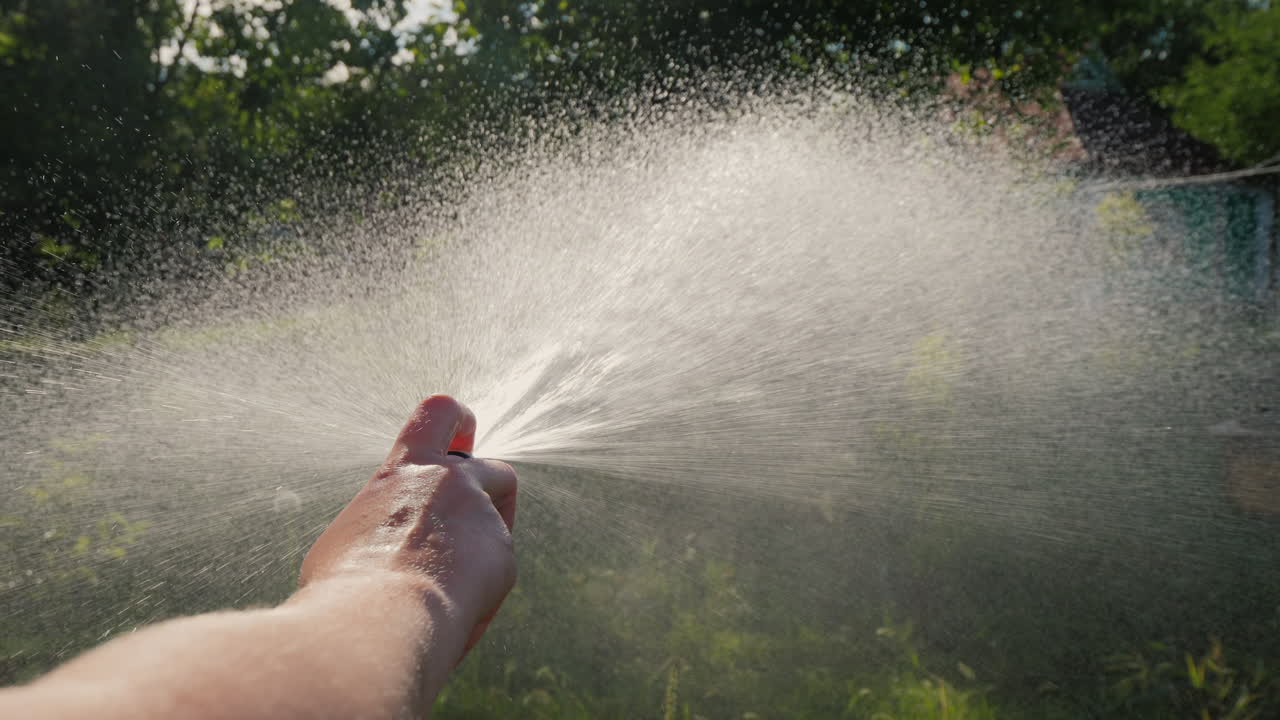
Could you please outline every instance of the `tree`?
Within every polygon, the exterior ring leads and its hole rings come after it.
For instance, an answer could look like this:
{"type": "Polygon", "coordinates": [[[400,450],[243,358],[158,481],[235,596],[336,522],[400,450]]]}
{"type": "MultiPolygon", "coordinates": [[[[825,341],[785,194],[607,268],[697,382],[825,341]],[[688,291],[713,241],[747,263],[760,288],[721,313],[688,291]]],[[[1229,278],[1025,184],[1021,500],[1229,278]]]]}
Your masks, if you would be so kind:
{"type": "Polygon", "coordinates": [[[1280,151],[1273,116],[1279,106],[1275,33],[1279,10],[1260,0],[1126,0],[1065,5],[1045,0],[978,0],[919,3],[887,0],[648,0],[469,0],[428,14],[413,0],[0,0],[0,179],[0,234],[9,284],[60,286],[111,277],[109,270],[148,261],[158,248],[188,253],[176,266],[198,262],[204,248],[248,247],[264,209],[299,202],[298,187],[381,182],[393,161],[432,173],[454,158],[467,135],[500,137],[526,117],[570,104],[588,113],[609,106],[609,99],[638,90],[654,95],[695,86],[708,71],[754,84],[778,77],[834,78],[884,98],[932,100],[950,79],[984,77],[1012,106],[1030,99],[1051,105],[1059,83],[1081,52],[1101,52],[1127,92],[1163,102],[1180,125],[1238,162],[1258,162],[1280,151]]]}
{"type": "Polygon", "coordinates": [[[1160,101],[1172,109],[1175,122],[1194,135],[1213,144],[1228,159],[1243,164],[1280,160],[1280,6],[1262,2],[1218,2],[1210,5],[1206,13],[1208,22],[1197,34],[1203,49],[1189,60],[1181,77],[1164,85],[1155,92],[1160,101]]]}
{"type": "Polygon", "coordinates": [[[0,229],[5,260],[17,268],[0,280],[32,287],[69,284],[111,275],[98,270],[130,266],[165,251],[204,247],[210,234],[225,237],[222,228],[240,226],[289,193],[303,175],[369,144],[392,145],[423,127],[418,118],[440,120],[464,92],[449,92],[465,59],[457,47],[468,35],[466,20],[412,22],[410,0],[357,0],[347,12],[325,0],[137,0],[112,4],[81,0],[0,0],[0,82],[6,89],[0,116],[0,229]]]}

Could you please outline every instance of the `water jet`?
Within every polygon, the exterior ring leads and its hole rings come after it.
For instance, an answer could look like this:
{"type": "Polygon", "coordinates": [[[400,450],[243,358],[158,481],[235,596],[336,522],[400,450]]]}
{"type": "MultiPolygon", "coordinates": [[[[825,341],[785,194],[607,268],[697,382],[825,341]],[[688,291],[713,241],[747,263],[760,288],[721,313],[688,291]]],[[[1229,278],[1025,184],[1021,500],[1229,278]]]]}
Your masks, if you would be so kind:
{"type": "Polygon", "coordinates": [[[945,127],[848,97],[802,93],[680,112],[637,109],[631,121],[584,128],[575,138],[515,150],[450,200],[451,221],[411,200],[377,221],[393,238],[334,221],[323,252],[299,255],[273,269],[280,281],[193,306],[180,288],[135,312],[158,320],[130,337],[86,340],[54,327],[16,327],[4,349],[0,405],[8,422],[0,439],[2,625],[11,676],[26,677],[90,642],[163,615],[282,598],[309,542],[382,458],[407,407],[431,392],[449,392],[473,407],[481,423],[476,454],[511,461],[522,471],[525,510],[516,534],[526,592],[492,630],[496,650],[471,660],[479,681],[499,682],[507,662],[530,688],[547,680],[538,667],[580,667],[588,685],[603,694],[617,671],[647,676],[693,656],[743,689],[764,668],[821,667],[809,680],[884,659],[839,648],[892,635],[1024,690],[1076,669],[1077,651],[1141,644],[1181,630],[1189,607],[1232,642],[1256,641],[1276,620],[1260,589],[1280,587],[1273,524],[1235,510],[1219,479],[1255,473],[1222,455],[1207,427],[1275,392],[1275,331],[1238,315],[1223,297],[1176,287],[1142,256],[1162,250],[1161,229],[1117,244],[1096,218],[1096,198],[1054,168],[1026,163],[945,127]],[[27,651],[27,638],[58,638],[51,648],[27,651]],[[618,658],[614,671],[587,659],[618,658]]]}

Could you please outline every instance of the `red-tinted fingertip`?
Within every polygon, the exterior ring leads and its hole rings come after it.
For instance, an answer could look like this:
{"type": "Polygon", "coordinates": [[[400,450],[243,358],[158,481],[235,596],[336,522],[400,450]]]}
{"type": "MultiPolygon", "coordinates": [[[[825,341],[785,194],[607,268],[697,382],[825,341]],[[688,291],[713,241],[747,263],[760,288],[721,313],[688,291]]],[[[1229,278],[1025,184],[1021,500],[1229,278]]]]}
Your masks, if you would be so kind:
{"type": "Polygon", "coordinates": [[[473,452],[474,441],[477,429],[477,421],[473,413],[466,406],[461,406],[463,414],[459,423],[459,427],[447,450],[465,452],[469,454],[473,452]]]}

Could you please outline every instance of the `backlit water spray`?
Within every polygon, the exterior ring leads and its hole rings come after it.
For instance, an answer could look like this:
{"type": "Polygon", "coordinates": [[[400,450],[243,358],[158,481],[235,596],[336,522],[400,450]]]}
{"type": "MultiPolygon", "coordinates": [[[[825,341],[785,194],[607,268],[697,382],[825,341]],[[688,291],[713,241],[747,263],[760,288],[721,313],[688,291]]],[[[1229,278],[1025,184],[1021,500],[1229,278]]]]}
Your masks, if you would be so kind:
{"type": "MultiPolygon", "coordinates": [[[[692,572],[695,549],[793,587],[794,612],[839,614],[837,594],[857,594],[871,606],[929,603],[894,577],[888,558],[926,527],[1037,572],[1117,594],[1167,578],[1169,602],[1197,590],[1188,573],[1275,579],[1258,550],[1271,535],[1265,520],[1242,514],[1225,485],[1225,441],[1210,430],[1274,402],[1274,358],[1263,330],[1236,323],[1215,295],[1184,287],[1141,217],[1136,228],[1106,226],[1087,187],[930,124],[885,116],[846,99],[806,97],[748,102],[721,112],[636,111],[636,119],[505,155],[452,199],[449,218],[412,205],[370,224],[334,222],[324,255],[285,258],[278,284],[187,306],[182,288],[135,312],[164,319],[145,330],[81,338],[41,325],[8,328],[0,370],[0,487],[7,544],[0,558],[0,582],[11,663],[21,666],[24,638],[64,632],[66,649],[173,612],[279,598],[309,541],[376,466],[410,408],[427,393],[448,392],[473,407],[481,422],[477,454],[509,460],[522,470],[521,562],[587,567],[603,546],[639,549],[657,537],[687,537],[689,550],[672,551],[671,573],[692,572]],[[831,539],[826,548],[798,547],[813,534],[831,539]],[[238,308],[224,318],[203,305],[238,308]]],[[[1260,431],[1254,444],[1276,450],[1276,437],[1260,431]]],[[[769,600],[756,598],[750,611],[767,615],[769,600]]]]}

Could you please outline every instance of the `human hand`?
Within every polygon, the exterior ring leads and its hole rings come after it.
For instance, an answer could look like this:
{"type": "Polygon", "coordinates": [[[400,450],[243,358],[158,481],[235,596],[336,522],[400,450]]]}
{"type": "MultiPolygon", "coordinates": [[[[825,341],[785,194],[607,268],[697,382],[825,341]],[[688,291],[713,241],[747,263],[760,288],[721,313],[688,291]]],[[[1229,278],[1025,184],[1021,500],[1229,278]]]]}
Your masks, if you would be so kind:
{"type": "Polygon", "coordinates": [[[303,565],[299,592],[279,607],[206,614],[170,620],[120,637],[71,661],[31,685],[0,690],[0,717],[195,718],[199,720],[277,718],[427,717],[451,670],[479,638],[516,579],[510,531],[515,512],[516,478],[511,468],[500,462],[449,456],[448,449],[471,451],[476,425],[474,415],[447,396],[425,399],[401,431],[385,463],[314,544],[303,565]]]}
{"type": "Polygon", "coordinates": [[[428,595],[441,594],[449,606],[448,611],[467,638],[463,654],[476,644],[516,580],[516,570],[510,531],[515,518],[517,482],[513,469],[500,461],[464,458],[446,454],[450,450],[471,451],[476,429],[475,416],[449,396],[434,395],[419,406],[399,434],[385,463],[315,542],[303,563],[299,586],[308,587],[337,576],[384,575],[428,595]]]}

